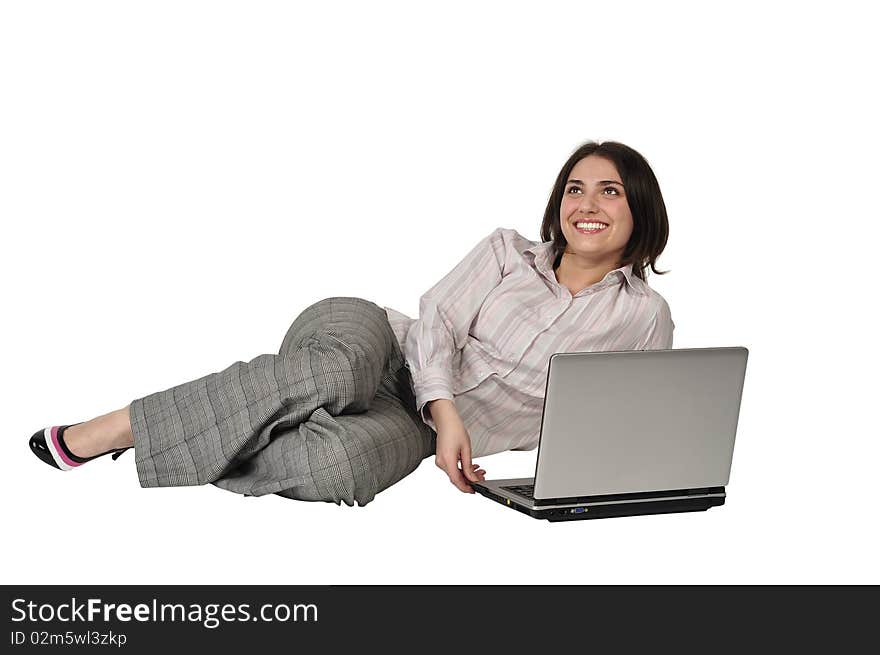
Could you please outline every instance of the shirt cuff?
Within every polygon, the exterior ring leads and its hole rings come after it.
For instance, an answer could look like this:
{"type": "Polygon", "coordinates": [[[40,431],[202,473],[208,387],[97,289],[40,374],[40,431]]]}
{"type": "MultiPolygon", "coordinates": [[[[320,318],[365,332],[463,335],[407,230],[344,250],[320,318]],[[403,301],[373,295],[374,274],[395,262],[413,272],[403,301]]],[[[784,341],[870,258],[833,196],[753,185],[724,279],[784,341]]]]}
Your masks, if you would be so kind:
{"type": "Polygon", "coordinates": [[[445,367],[434,366],[411,372],[416,399],[416,407],[423,420],[436,431],[436,427],[432,418],[428,418],[425,405],[432,400],[443,399],[454,400],[449,372],[445,367]]]}

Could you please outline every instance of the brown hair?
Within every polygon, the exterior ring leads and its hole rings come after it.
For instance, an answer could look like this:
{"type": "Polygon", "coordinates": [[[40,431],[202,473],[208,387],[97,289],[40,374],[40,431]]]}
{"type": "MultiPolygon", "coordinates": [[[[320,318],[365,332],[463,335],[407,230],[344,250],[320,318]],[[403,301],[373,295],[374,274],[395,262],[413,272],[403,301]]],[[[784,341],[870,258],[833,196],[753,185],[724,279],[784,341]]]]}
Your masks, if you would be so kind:
{"type": "Polygon", "coordinates": [[[633,220],[633,232],[623,252],[621,266],[631,264],[633,274],[645,281],[645,269],[649,266],[655,274],[662,275],[670,271],[658,271],[655,267],[655,261],[663,251],[668,239],[669,227],[666,209],[658,182],[646,159],[636,151],[621,143],[609,141],[599,143],[590,141],[585,143],[576,149],[563,166],[557,177],[546,208],[540,231],[542,242],[553,241],[555,269],[567,243],[560,226],[560,209],[565,187],[572,169],[582,159],[590,155],[600,156],[612,162],[620,174],[633,220]]]}

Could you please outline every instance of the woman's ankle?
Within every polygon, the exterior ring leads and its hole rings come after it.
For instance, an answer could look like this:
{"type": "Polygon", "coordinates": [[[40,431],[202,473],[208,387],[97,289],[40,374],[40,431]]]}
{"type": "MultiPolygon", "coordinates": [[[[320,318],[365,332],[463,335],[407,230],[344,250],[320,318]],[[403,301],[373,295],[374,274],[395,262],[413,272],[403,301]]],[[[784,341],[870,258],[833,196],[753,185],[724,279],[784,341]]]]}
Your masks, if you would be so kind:
{"type": "Polygon", "coordinates": [[[134,446],[133,434],[130,419],[129,404],[113,413],[118,424],[118,427],[115,436],[115,440],[113,448],[122,448],[134,446]]]}

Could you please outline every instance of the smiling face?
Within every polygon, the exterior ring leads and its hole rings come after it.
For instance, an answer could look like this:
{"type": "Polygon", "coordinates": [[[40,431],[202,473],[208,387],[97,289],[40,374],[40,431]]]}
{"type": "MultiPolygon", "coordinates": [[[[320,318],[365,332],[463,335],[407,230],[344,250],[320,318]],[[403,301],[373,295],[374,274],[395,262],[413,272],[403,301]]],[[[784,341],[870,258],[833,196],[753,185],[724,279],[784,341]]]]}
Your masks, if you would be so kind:
{"type": "Polygon", "coordinates": [[[566,257],[573,253],[575,258],[590,266],[605,265],[611,270],[619,267],[623,252],[632,234],[633,221],[621,178],[614,164],[606,159],[593,154],[579,161],[572,170],[566,183],[560,208],[560,219],[562,232],[567,242],[566,257]],[[578,223],[604,223],[606,227],[587,225],[577,228],[578,223]]]}

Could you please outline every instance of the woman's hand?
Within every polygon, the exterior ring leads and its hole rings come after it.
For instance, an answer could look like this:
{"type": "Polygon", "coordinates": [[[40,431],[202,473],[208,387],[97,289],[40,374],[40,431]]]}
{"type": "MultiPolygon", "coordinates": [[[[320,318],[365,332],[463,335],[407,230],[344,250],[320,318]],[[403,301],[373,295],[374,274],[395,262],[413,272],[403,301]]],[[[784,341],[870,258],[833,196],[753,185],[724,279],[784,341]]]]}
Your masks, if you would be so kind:
{"type": "Polygon", "coordinates": [[[475,493],[469,482],[477,482],[485,479],[485,471],[471,461],[471,444],[470,437],[463,423],[459,421],[450,425],[445,425],[439,429],[437,435],[435,464],[447,474],[452,484],[465,493],[475,493]]]}

